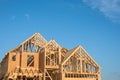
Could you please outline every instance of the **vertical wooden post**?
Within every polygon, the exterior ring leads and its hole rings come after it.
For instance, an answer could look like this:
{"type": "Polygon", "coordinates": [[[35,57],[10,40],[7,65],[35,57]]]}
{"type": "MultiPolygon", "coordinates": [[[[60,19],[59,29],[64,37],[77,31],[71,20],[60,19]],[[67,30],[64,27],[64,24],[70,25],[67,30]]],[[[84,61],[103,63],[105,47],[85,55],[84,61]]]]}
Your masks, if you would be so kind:
{"type": "Polygon", "coordinates": [[[61,79],[59,80],[65,80],[65,73],[63,71],[63,65],[61,65],[61,69],[60,74],[61,76],[60,77],[61,79]]]}
{"type": "Polygon", "coordinates": [[[90,73],[94,72],[92,70],[92,65],[90,63],[90,73]]]}
{"type": "Polygon", "coordinates": [[[76,64],[77,62],[76,66],[76,70],[78,73],[78,58],[77,60],[76,64]]]}
{"type": "Polygon", "coordinates": [[[83,70],[83,64],[82,66],[83,62],[82,64],[82,59],[80,59],[80,72],[81,74],[83,72],[82,68],[83,70]]]}
{"type": "Polygon", "coordinates": [[[53,65],[55,66],[56,61],[55,60],[56,57],[55,56],[56,52],[55,54],[55,51],[53,55],[54,61],[53,65]]]}
{"type": "Polygon", "coordinates": [[[43,76],[43,80],[46,80],[46,68],[45,70],[46,62],[46,48],[44,48],[44,71],[43,69],[44,73],[43,76]]]}
{"type": "Polygon", "coordinates": [[[84,60],[84,73],[86,73],[86,64],[84,60]]]}
{"type": "Polygon", "coordinates": [[[59,54],[58,52],[59,58],[59,64],[61,64],[61,48],[59,46],[59,54]]]}

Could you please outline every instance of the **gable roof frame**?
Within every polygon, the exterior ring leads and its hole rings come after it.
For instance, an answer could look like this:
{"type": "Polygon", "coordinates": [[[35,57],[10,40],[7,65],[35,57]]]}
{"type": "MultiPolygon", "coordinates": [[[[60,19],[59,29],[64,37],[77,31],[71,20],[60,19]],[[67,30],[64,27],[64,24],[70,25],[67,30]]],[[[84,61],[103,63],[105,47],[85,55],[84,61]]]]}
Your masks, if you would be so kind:
{"type": "MultiPolygon", "coordinates": [[[[24,44],[31,40],[35,37],[39,37],[45,45],[47,43],[47,39],[46,41],[43,36],[38,33],[36,33],[34,34],[23,42],[18,46],[15,48],[9,51],[10,52],[16,50],[22,46],[24,46],[24,44]]],[[[39,46],[41,47],[40,44],[39,46]]]]}
{"type": "MultiPolygon", "coordinates": [[[[94,64],[100,68],[100,67],[94,60],[86,51],[82,46],[78,46],[78,47],[74,49],[75,50],[68,55],[70,56],[67,56],[67,57],[62,64],[63,65],[69,60],[71,56],[73,56],[76,52],[77,51],[80,49],[83,49],[85,51],[84,55],[87,55],[83,57],[86,57],[90,59],[88,60],[91,60],[94,64]]],[[[82,55],[82,54],[78,54],[81,55],[82,55]]]]}

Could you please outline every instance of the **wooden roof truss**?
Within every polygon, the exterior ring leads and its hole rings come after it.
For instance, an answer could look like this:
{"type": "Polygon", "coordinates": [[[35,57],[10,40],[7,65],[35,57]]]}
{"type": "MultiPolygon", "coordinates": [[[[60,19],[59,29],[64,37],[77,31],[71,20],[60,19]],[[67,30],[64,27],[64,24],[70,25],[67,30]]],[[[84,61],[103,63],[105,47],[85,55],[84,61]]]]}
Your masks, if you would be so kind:
{"type": "Polygon", "coordinates": [[[29,38],[21,44],[19,44],[21,45],[10,51],[12,51],[17,53],[26,52],[38,52],[39,53],[41,48],[48,42],[38,33],[35,33],[34,35],[29,38]]]}

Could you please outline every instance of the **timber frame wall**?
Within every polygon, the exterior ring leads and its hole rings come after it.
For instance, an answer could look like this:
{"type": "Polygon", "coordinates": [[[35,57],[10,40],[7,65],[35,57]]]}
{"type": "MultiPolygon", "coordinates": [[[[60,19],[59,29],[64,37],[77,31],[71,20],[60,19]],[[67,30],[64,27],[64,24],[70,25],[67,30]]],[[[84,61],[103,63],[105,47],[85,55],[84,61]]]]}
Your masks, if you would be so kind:
{"type": "Polygon", "coordinates": [[[82,46],[78,46],[70,50],[66,49],[67,48],[62,47],[55,42],[55,40],[51,40],[47,42],[39,33],[35,33],[34,35],[29,38],[17,47],[7,53],[0,63],[0,80],[101,80],[100,69],[100,67],[85,50],[82,46]]]}

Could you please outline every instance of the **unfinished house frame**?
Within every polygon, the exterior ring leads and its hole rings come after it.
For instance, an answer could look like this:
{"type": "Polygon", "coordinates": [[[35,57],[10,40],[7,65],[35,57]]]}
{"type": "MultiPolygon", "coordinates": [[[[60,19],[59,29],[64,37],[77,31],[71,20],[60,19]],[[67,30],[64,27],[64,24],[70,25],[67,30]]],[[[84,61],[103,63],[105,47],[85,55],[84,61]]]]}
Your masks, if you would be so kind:
{"type": "Polygon", "coordinates": [[[70,50],[66,49],[67,48],[62,47],[55,42],[55,40],[46,41],[39,33],[35,33],[34,35],[29,38],[17,47],[7,53],[0,63],[0,80],[101,80],[100,69],[100,67],[94,60],[85,50],[82,46],[78,46],[70,50]]]}

